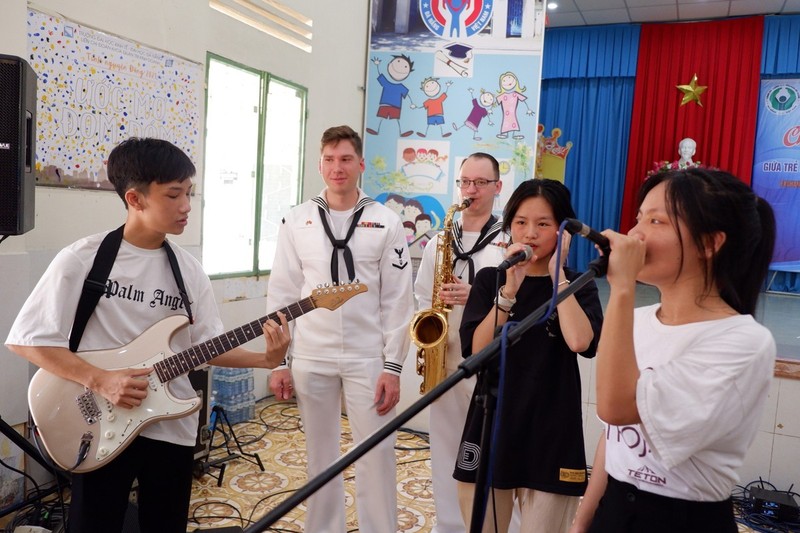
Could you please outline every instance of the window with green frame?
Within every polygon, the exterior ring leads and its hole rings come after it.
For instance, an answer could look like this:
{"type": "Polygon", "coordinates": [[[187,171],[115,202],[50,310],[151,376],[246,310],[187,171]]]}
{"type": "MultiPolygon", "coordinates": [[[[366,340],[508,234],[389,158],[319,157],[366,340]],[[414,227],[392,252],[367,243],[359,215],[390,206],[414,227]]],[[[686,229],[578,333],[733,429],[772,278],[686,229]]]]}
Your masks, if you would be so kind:
{"type": "Polygon", "coordinates": [[[271,270],[276,249],[278,229],[282,218],[290,207],[297,204],[300,196],[305,132],[307,89],[267,73],[240,65],[209,53],[207,73],[206,129],[203,192],[202,262],[206,273],[215,278],[264,274],[271,270]]]}

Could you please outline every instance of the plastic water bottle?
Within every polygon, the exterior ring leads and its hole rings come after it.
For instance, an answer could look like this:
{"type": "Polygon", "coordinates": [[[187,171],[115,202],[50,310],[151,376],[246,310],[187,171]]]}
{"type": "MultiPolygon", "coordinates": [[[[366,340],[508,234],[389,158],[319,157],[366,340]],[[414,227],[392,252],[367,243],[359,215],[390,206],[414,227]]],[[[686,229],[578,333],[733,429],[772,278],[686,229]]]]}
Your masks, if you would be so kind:
{"type": "Polygon", "coordinates": [[[252,369],[249,369],[248,373],[247,378],[246,392],[253,392],[254,390],[254,374],[252,369]]]}
{"type": "Polygon", "coordinates": [[[246,420],[255,420],[255,396],[252,390],[247,393],[245,405],[246,405],[246,420]]]}
{"type": "Polygon", "coordinates": [[[237,396],[241,395],[244,391],[244,385],[243,380],[246,369],[239,368],[233,369],[234,373],[232,381],[233,381],[233,395],[237,396]]]}
{"type": "Polygon", "coordinates": [[[248,413],[245,409],[244,400],[245,396],[243,392],[236,395],[236,421],[237,423],[246,421],[245,416],[248,413]]]}

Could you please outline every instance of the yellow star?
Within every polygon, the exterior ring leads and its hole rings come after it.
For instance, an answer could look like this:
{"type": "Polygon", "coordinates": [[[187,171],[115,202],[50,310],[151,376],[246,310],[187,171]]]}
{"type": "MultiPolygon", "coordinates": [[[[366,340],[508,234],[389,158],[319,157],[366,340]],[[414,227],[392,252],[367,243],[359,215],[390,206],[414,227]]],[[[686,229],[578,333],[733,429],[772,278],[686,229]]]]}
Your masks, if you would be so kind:
{"type": "Polygon", "coordinates": [[[692,101],[696,101],[702,108],[702,103],[699,97],[707,88],[707,86],[697,86],[697,76],[695,72],[691,81],[688,85],[676,85],[677,89],[681,91],[684,95],[680,105],[682,106],[692,101]]]}

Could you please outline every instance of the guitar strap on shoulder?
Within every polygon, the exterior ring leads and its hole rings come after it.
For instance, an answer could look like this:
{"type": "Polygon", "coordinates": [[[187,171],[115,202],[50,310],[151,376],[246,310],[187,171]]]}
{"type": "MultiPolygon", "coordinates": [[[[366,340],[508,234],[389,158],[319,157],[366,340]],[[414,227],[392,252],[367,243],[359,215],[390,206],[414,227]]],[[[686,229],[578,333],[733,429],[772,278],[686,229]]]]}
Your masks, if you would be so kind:
{"type": "MultiPolygon", "coordinates": [[[[116,258],[123,236],[125,226],[123,225],[107,235],[99,246],[91,269],[84,283],[70,336],[69,349],[73,352],[77,351],[86,326],[99,300],[106,290],[106,283],[116,258]]],[[[194,323],[188,297],[176,257],[166,240],[162,245],[165,249],[174,276],[190,322],[194,323]]]]}
{"type": "Polygon", "coordinates": [[[189,319],[190,324],[194,324],[193,316],[190,305],[188,294],[186,290],[179,266],[176,256],[166,239],[165,239],[162,245],[165,250],[174,276],[183,302],[189,319]]]}
{"type": "Polygon", "coordinates": [[[84,283],[70,336],[69,348],[71,352],[76,352],[89,319],[106,288],[106,282],[114,263],[123,237],[124,224],[107,235],[99,246],[93,265],[84,283]]]}

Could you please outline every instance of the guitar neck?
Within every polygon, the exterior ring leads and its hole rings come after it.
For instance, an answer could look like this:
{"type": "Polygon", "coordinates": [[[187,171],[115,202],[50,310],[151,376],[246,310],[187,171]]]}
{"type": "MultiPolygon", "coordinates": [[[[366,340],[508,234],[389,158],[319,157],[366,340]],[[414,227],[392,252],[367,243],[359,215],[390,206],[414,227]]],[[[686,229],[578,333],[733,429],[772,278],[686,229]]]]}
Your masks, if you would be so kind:
{"type": "Polygon", "coordinates": [[[165,383],[196,368],[233,349],[262,335],[263,331],[262,325],[268,318],[280,322],[277,312],[283,313],[289,322],[316,308],[312,298],[308,297],[258,319],[176,354],[154,364],[154,369],[160,381],[165,383]]]}

